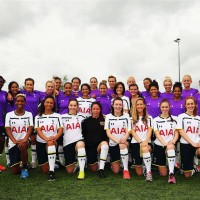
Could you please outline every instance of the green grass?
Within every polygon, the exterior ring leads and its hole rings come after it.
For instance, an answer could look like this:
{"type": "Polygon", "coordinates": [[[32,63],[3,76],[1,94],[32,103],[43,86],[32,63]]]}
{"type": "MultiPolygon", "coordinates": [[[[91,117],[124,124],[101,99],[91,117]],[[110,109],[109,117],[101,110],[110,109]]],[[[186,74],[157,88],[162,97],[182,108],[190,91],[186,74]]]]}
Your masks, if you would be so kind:
{"type": "MultiPolygon", "coordinates": [[[[125,200],[128,199],[146,199],[157,200],[162,199],[186,200],[191,199],[193,200],[200,199],[200,173],[195,175],[189,179],[184,178],[183,175],[178,174],[176,175],[177,183],[176,185],[171,185],[167,183],[167,177],[160,177],[156,171],[153,175],[153,182],[145,182],[143,177],[138,177],[131,169],[131,180],[122,180],[122,173],[115,175],[112,173],[110,169],[106,169],[107,178],[103,179],[100,179],[97,174],[86,170],[86,176],[85,180],[76,180],[77,174],[67,175],[64,169],[56,170],[56,180],[53,182],[47,182],[47,175],[40,173],[38,169],[32,169],[30,172],[30,178],[26,180],[20,180],[19,175],[11,175],[9,168],[8,170],[0,174],[0,200],[34,199],[38,200],[42,199],[67,199],[69,200],[74,199],[78,200],[79,199],[83,200],[88,199],[102,199],[100,200],[112,199],[116,200],[121,199],[125,200]]],[[[5,160],[2,161],[5,165],[5,160]]]]}

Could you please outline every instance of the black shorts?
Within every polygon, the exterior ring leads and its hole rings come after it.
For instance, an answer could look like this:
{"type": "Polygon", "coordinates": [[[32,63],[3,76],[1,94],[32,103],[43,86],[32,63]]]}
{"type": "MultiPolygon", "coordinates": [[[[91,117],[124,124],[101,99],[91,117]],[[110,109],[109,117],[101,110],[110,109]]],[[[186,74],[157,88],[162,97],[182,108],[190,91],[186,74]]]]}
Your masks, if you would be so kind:
{"type": "Polygon", "coordinates": [[[85,151],[86,149],[87,162],[89,165],[93,165],[93,164],[97,163],[98,159],[98,152],[97,151],[98,145],[93,145],[95,146],[89,147],[87,148],[86,146],[85,151]]]}
{"type": "Polygon", "coordinates": [[[20,152],[20,151],[17,145],[13,146],[13,147],[9,149],[9,154],[11,167],[16,166],[14,165],[20,164],[21,159],[20,152]]]}
{"type": "Polygon", "coordinates": [[[65,159],[65,163],[66,167],[70,165],[75,164],[77,161],[77,153],[75,147],[77,143],[77,142],[82,141],[84,140],[80,140],[78,141],[77,141],[73,143],[67,145],[63,147],[64,155],[65,159]]]}
{"type": "Polygon", "coordinates": [[[166,147],[161,146],[154,144],[154,148],[153,159],[153,164],[157,166],[166,166],[166,147]]]}
{"type": "Polygon", "coordinates": [[[119,144],[115,146],[109,146],[109,154],[110,152],[111,163],[120,161],[121,157],[120,155],[120,151],[119,144]]]}
{"type": "Polygon", "coordinates": [[[57,146],[60,146],[58,145],[63,146],[63,135],[62,135],[55,141],[57,142],[57,146]]]}
{"type": "MultiPolygon", "coordinates": [[[[21,159],[20,150],[16,144],[14,147],[13,145],[13,147],[9,149],[9,154],[11,167],[16,166],[14,165],[20,164],[21,159]]],[[[28,140],[27,143],[27,150],[30,146],[30,140],[28,140]]]]}
{"type": "Polygon", "coordinates": [[[36,142],[36,150],[38,162],[38,165],[43,165],[47,163],[48,163],[48,156],[46,144],[47,145],[46,143],[41,143],[37,141],[36,142]]]}
{"type": "Polygon", "coordinates": [[[196,150],[196,148],[189,144],[184,144],[180,143],[180,147],[181,163],[181,167],[183,171],[189,171],[193,170],[194,158],[196,150]]]}
{"type": "MultiPolygon", "coordinates": [[[[138,143],[131,143],[130,146],[131,152],[131,156],[133,163],[133,165],[142,165],[143,161],[143,159],[140,155],[140,144],[138,143]]],[[[149,143],[148,145],[151,146],[151,150],[152,148],[152,144],[149,143]]]]}
{"type": "Polygon", "coordinates": [[[5,137],[6,135],[6,131],[4,126],[0,126],[0,137],[5,137]]]}

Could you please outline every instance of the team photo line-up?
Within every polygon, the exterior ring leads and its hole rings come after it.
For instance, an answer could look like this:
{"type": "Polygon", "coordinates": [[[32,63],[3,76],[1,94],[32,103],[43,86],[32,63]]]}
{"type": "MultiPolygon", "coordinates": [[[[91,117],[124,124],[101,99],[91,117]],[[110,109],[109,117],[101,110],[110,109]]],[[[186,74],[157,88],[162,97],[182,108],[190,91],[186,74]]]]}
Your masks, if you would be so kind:
{"type": "MultiPolygon", "coordinates": [[[[200,157],[200,94],[198,90],[191,87],[192,79],[190,75],[185,75],[181,81],[173,84],[170,77],[165,77],[163,84],[165,92],[161,93],[157,82],[146,77],[143,81],[145,91],[140,92],[133,76],[127,79],[128,91],[123,82],[117,82],[116,77],[112,75],[98,84],[97,77],[92,77],[89,83],[81,83],[80,78],[74,77],[71,82],[62,83],[61,78],[56,77],[46,82],[46,92],[34,90],[34,81],[31,77],[24,80],[24,88],[20,89],[17,82],[13,81],[8,84],[8,91],[2,90],[6,80],[0,75],[0,158],[5,148],[7,167],[11,169],[12,174],[21,174],[20,179],[27,179],[29,175],[29,169],[39,167],[43,173],[48,173],[48,181],[55,181],[55,168],[59,166],[66,168],[67,173],[73,173],[79,169],[78,179],[85,179],[85,168],[87,164],[92,171],[97,171],[100,178],[106,177],[104,167],[108,163],[114,173],[118,173],[122,170],[124,179],[130,179],[130,168],[133,168],[138,176],[145,174],[145,181],[153,181],[151,166],[156,165],[161,176],[168,176],[168,183],[176,183],[174,172],[176,167],[187,177],[191,177],[194,173],[200,171],[198,164],[200,157]],[[28,161],[28,147],[31,147],[31,162],[28,161]]],[[[0,172],[7,169],[0,164],[0,172]]]]}

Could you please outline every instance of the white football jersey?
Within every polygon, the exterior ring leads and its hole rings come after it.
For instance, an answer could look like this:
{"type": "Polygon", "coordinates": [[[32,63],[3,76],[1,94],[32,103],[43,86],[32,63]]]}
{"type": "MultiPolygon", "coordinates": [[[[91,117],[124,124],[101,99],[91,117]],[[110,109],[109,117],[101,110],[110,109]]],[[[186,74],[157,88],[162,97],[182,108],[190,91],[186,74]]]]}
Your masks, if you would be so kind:
{"type": "MultiPolygon", "coordinates": [[[[154,131],[159,131],[159,133],[161,137],[165,142],[166,143],[170,142],[169,141],[174,139],[176,127],[177,121],[177,117],[173,116],[170,116],[172,117],[174,121],[172,121],[170,117],[167,118],[163,118],[159,116],[155,118],[154,119],[154,131]]],[[[163,146],[163,144],[156,138],[154,142],[156,145],[163,146]]]]}
{"type": "Polygon", "coordinates": [[[81,97],[78,97],[77,99],[79,107],[79,113],[83,115],[85,117],[87,117],[91,116],[91,104],[96,101],[94,98],[85,99],[81,97]]]}
{"type": "MultiPolygon", "coordinates": [[[[47,137],[54,136],[57,134],[58,130],[58,128],[62,127],[61,119],[61,115],[57,113],[53,113],[49,115],[47,115],[43,114],[42,116],[38,116],[38,114],[35,118],[35,128],[41,128],[42,133],[47,137]]],[[[46,141],[44,140],[37,134],[36,140],[41,143],[46,143],[46,141]]]]}
{"type": "MultiPolygon", "coordinates": [[[[110,113],[111,114],[106,115],[105,122],[104,130],[110,129],[111,133],[115,137],[119,139],[120,139],[125,136],[127,131],[131,131],[131,121],[129,115],[126,113],[125,112],[122,116],[118,117],[115,116],[110,113]]],[[[110,146],[114,146],[118,144],[109,138],[109,144],[110,146]]]]}
{"type": "Polygon", "coordinates": [[[63,128],[64,135],[63,136],[63,146],[65,146],[67,145],[83,139],[81,125],[82,121],[86,118],[81,114],[83,113],[79,113],[76,115],[65,114],[61,116],[63,128]]]}
{"type": "MultiPolygon", "coordinates": [[[[22,115],[20,115],[20,116],[15,113],[15,111],[13,111],[6,114],[6,116],[5,127],[9,127],[11,128],[11,132],[12,134],[16,140],[24,139],[27,133],[28,127],[33,126],[33,117],[31,112],[25,111],[26,112],[22,115]]],[[[13,147],[15,145],[9,137],[9,146],[8,144],[9,149],[13,147]]]]}
{"type": "MultiPolygon", "coordinates": [[[[183,129],[187,135],[192,141],[196,143],[200,142],[200,116],[196,116],[194,117],[189,115],[185,113],[178,115],[178,120],[177,129],[183,129]]],[[[186,142],[181,136],[180,142],[186,144],[188,144],[187,140],[186,142]]]]}
{"type": "MultiPolygon", "coordinates": [[[[121,97],[121,98],[123,101],[123,109],[128,110],[130,110],[130,99],[128,97],[124,96],[121,97]]],[[[114,97],[111,101],[112,105],[113,103],[114,99],[114,97]]]]}
{"type": "MultiPolygon", "coordinates": [[[[148,123],[146,124],[144,124],[143,120],[142,122],[142,117],[139,117],[139,119],[137,123],[133,125],[133,128],[135,132],[140,139],[141,141],[145,141],[147,137],[149,127],[150,128],[154,129],[153,128],[153,118],[150,116],[148,116],[148,123]]],[[[138,143],[134,137],[132,137],[131,143],[138,143]]],[[[151,143],[151,139],[147,142],[150,143],[151,143]]]]}

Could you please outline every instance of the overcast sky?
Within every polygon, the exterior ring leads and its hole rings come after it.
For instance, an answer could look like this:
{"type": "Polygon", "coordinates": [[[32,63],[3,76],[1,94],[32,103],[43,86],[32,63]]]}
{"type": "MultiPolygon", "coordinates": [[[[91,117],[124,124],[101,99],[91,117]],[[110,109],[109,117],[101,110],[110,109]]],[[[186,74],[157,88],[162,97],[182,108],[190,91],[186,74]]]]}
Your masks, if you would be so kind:
{"type": "MultiPolygon", "coordinates": [[[[79,76],[83,82],[88,82],[90,77],[95,76],[100,80],[107,79],[108,75],[115,75],[119,81],[126,81],[128,76],[134,76],[138,83],[146,77],[151,77],[152,79],[163,80],[166,75],[171,76],[174,82],[178,80],[178,45],[173,41],[180,37],[181,77],[185,74],[190,74],[193,78],[193,87],[198,87],[200,67],[200,27],[199,23],[200,15],[200,1],[196,0],[176,0],[140,0],[136,1],[116,0],[81,0],[61,1],[57,0],[31,1],[8,0],[4,1],[0,1],[0,74],[6,79],[7,83],[14,80],[23,86],[24,79],[28,77],[34,78],[36,82],[35,89],[44,90],[44,83],[54,75],[62,77],[66,74],[69,80],[74,76],[79,76]]],[[[3,89],[7,90],[7,84],[3,89]]]]}

